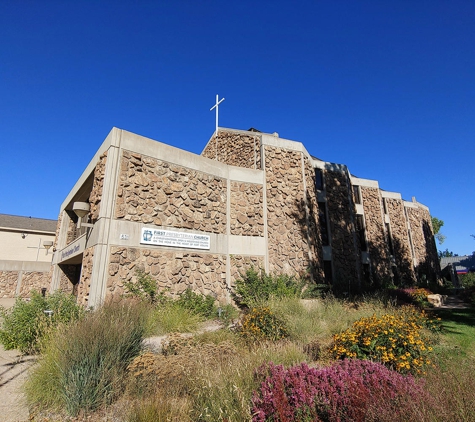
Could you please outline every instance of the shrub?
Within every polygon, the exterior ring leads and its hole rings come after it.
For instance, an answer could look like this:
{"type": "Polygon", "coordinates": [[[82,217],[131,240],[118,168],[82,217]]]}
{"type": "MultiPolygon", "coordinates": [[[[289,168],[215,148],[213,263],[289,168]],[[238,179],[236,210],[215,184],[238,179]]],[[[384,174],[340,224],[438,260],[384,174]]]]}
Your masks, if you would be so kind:
{"type": "Polygon", "coordinates": [[[243,317],[241,327],[240,333],[246,340],[253,341],[269,340],[274,341],[288,337],[289,334],[285,322],[274,314],[268,307],[256,307],[243,317]]]}
{"type": "Polygon", "coordinates": [[[181,307],[206,318],[211,318],[217,316],[217,309],[215,305],[215,300],[212,296],[208,295],[204,296],[194,292],[188,288],[180,295],[176,302],[181,307]]]}
{"type": "Polygon", "coordinates": [[[133,297],[148,301],[151,303],[163,302],[166,301],[165,295],[163,292],[159,292],[158,283],[151,275],[147,273],[142,269],[136,269],[136,283],[127,281],[123,283],[126,290],[126,296],[133,297]]]}
{"type": "Polygon", "coordinates": [[[378,317],[374,316],[360,319],[355,322],[352,327],[341,333],[333,336],[334,345],[331,350],[334,357],[339,359],[350,358],[366,359],[378,361],[402,373],[419,373],[427,365],[431,363],[427,356],[432,349],[427,338],[423,333],[422,329],[431,325],[430,320],[422,313],[407,309],[397,315],[387,314],[378,317]]]}
{"type": "Polygon", "coordinates": [[[270,421],[362,421],[378,419],[378,406],[393,407],[394,414],[402,412],[401,406],[411,400],[411,396],[423,396],[423,389],[412,377],[401,375],[375,362],[356,360],[344,360],[326,368],[309,368],[305,363],[286,369],[282,366],[276,366],[271,363],[261,366],[256,372],[258,378],[262,380],[260,388],[253,393],[252,402],[253,421],[259,422],[270,421]]]}
{"type": "Polygon", "coordinates": [[[152,322],[153,327],[151,331],[160,335],[172,332],[192,332],[196,330],[202,320],[201,316],[191,311],[180,306],[175,302],[167,302],[166,304],[160,305],[153,311],[152,322]]]}
{"type": "Polygon", "coordinates": [[[141,350],[147,310],[144,306],[127,302],[105,304],[102,308],[90,313],[78,323],[60,327],[48,340],[43,351],[43,356],[27,381],[26,391],[29,402],[44,407],[53,407],[65,410],[74,417],[81,411],[86,412],[93,411],[102,405],[111,403],[123,389],[122,384],[127,365],[141,350]]]}
{"type": "Polygon", "coordinates": [[[281,298],[300,295],[303,287],[303,283],[292,277],[284,274],[272,276],[267,274],[262,270],[257,270],[251,266],[243,276],[241,273],[241,278],[236,280],[235,292],[233,294],[233,298],[239,305],[249,307],[265,302],[271,297],[281,298]]]}
{"type": "Polygon", "coordinates": [[[73,320],[79,319],[84,312],[83,308],[77,304],[74,296],[59,291],[45,297],[36,292],[32,292],[31,301],[26,301],[19,297],[12,308],[8,310],[0,307],[0,315],[3,319],[2,328],[0,331],[0,341],[6,350],[13,349],[17,349],[24,353],[34,353],[38,352],[40,346],[40,342],[48,331],[52,328],[62,323],[67,323],[73,320]],[[49,318],[45,313],[46,309],[53,312],[49,318]]]}

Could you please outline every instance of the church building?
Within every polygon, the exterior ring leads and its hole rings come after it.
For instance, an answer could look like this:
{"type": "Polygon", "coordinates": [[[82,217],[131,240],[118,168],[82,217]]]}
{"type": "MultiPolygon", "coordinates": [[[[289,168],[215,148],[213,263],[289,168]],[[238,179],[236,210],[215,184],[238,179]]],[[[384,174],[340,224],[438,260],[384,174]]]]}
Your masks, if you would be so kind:
{"type": "Polygon", "coordinates": [[[198,293],[213,295],[220,303],[229,303],[233,282],[252,265],[274,274],[284,273],[306,277],[311,283],[331,285],[344,293],[393,283],[397,285],[436,280],[440,271],[428,208],[414,199],[406,202],[399,193],[381,190],[378,181],[354,177],[345,165],[323,161],[312,156],[302,143],[281,138],[276,134],[220,128],[213,134],[200,156],[117,128],[113,128],[61,206],[55,239],[51,291],[58,289],[74,292],[83,305],[97,307],[107,298],[124,293],[124,282],[136,280],[137,269],[141,269],[155,278],[162,289],[178,295],[189,287],[198,293]]]}

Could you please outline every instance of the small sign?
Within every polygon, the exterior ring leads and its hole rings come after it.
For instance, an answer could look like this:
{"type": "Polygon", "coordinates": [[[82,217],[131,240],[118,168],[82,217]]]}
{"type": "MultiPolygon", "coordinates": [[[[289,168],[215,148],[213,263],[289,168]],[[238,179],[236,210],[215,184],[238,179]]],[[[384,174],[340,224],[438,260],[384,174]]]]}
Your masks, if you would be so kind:
{"type": "Polygon", "coordinates": [[[120,234],[120,240],[129,240],[129,235],[127,234],[120,234]]]}
{"type": "Polygon", "coordinates": [[[163,246],[174,247],[197,249],[210,249],[210,236],[201,234],[154,229],[142,228],[141,242],[139,243],[163,246]]]}

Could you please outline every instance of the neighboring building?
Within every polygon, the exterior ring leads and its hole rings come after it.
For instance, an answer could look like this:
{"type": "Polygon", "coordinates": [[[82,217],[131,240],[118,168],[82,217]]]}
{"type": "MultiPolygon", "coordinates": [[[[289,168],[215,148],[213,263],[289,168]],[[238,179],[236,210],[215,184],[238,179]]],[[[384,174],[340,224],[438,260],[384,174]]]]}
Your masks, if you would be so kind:
{"type": "Polygon", "coordinates": [[[475,272],[475,253],[471,255],[448,257],[442,257],[440,260],[440,265],[443,275],[447,281],[451,281],[454,286],[460,286],[459,276],[465,274],[469,272],[475,272]]]}
{"type": "Polygon", "coordinates": [[[57,221],[46,219],[0,214],[0,298],[10,298],[18,296],[27,297],[33,289],[39,291],[50,286],[51,273],[52,247],[55,238],[57,221]]]}
{"type": "Polygon", "coordinates": [[[381,191],[377,181],[358,178],[350,174],[346,166],[323,161],[311,156],[301,143],[253,130],[245,131],[219,128],[218,136],[213,135],[200,156],[114,127],[62,205],[58,222],[51,289],[73,291],[84,305],[96,306],[109,296],[123,293],[124,281],[135,281],[137,267],[143,269],[157,279],[160,287],[178,295],[188,287],[204,294],[213,294],[222,303],[230,300],[229,293],[235,279],[251,264],[268,272],[306,275],[316,283],[330,283],[343,291],[355,291],[367,286],[377,287],[390,282],[401,283],[436,280],[440,271],[428,208],[414,200],[405,202],[399,193],[381,191]]]}

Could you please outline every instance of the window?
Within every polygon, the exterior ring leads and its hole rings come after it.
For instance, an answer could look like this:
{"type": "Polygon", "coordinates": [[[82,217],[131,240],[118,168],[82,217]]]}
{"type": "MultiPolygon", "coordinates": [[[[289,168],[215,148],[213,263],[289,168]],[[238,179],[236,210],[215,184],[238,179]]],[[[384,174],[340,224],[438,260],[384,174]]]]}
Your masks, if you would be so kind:
{"type": "Polygon", "coordinates": [[[360,187],[356,185],[353,185],[353,192],[354,200],[355,204],[362,204],[361,197],[360,187]]]}
{"type": "Polygon", "coordinates": [[[320,228],[322,243],[323,246],[328,246],[330,243],[329,238],[328,223],[326,207],[326,203],[324,202],[318,202],[319,218],[320,228]]]}
{"type": "Polygon", "coordinates": [[[391,226],[387,223],[384,225],[386,226],[386,230],[388,238],[388,244],[390,255],[394,255],[394,250],[392,238],[390,227],[391,226]]]}
{"type": "Polygon", "coordinates": [[[316,168],[315,171],[315,186],[316,190],[324,190],[324,182],[323,171],[320,169],[316,168]]]}
{"type": "Polygon", "coordinates": [[[324,269],[325,282],[328,284],[332,284],[333,280],[332,271],[332,262],[330,261],[323,261],[324,266],[323,270],[324,269]]]}
{"type": "Polygon", "coordinates": [[[365,232],[364,217],[361,215],[357,215],[356,218],[356,230],[360,243],[361,252],[362,251],[367,251],[367,245],[365,232]]]}

